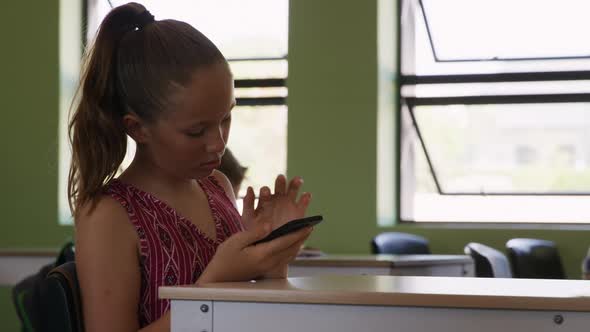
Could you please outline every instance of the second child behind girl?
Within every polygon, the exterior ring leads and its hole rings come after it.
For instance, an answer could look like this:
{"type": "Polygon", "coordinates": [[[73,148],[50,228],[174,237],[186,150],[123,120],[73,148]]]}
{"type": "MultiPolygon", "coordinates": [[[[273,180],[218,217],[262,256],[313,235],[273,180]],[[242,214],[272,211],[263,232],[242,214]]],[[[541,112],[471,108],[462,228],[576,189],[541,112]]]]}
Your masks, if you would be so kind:
{"type": "Polygon", "coordinates": [[[73,154],[68,186],[68,191],[76,232],[76,262],[82,297],[85,331],[170,331],[169,301],[158,299],[158,286],[248,280],[261,277],[286,278],[287,266],[311,232],[310,227],[266,243],[251,245],[275,228],[293,219],[303,217],[312,196],[306,193],[297,198],[303,180],[296,177],[288,183],[284,176],[277,176],[273,194],[267,186],[260,189],[258,206],[254,206],[254,191],[248,187],[242,217],[236,210],[234,192],[227,178],[217,170],[229,135],[232,108],[235,104],[232,75],[227,62],[214,43],[187,23],[173,20],[156,20],[142,5],[131,3],[112,9],[102,22],[92,48],[87,54],[76,107],[70,123],[70,136],[73,154]],[[127,134],[138,144],[132,164],[118,177],[114,178],[126,152],[127,134]]]}

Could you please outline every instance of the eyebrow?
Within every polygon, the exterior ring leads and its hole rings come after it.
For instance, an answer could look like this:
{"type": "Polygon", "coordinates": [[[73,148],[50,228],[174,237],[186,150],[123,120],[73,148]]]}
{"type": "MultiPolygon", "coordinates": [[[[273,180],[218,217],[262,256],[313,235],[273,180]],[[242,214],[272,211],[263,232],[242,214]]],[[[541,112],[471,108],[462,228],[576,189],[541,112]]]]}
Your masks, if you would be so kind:
{"type": "MultiPolygon", "coordinates": [[[[196,127],[201,126],[208,124],[208,121],[199,121],[197,122],[192,123],[186,128],[191,128],[191,129],[196,127]]],[[[226,115],[230,114],[234,107],[237,106],[236,100],[234,99],[230,105],[229,111],[228,111],[226,115]]]]}

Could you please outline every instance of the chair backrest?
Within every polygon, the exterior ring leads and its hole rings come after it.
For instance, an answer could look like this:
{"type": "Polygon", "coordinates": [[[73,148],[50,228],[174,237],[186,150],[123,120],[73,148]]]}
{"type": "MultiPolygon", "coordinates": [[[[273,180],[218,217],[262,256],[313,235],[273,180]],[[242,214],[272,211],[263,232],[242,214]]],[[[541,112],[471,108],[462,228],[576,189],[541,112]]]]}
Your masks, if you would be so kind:
{"type": "Polygon", "coordinates": [[[471,242],[466,245],[464,249],[465,254],[469,255],[473,258],[475,265],[475,271],[476,277],[485,277],[508,278],[512,277],[511,269],[507,257],[501,252],[493,248],[480,243],[471,242]]]}
{"type": "Polygon", "coordinates": [[[84,325],[80,293],[76,269],[75,262],[68,262],[57,267],[50,271],[46,279],[46,292],[44,298],[44,305],[46,312],[44,323],[44,330],[51,331],[80,332],[84,332],[84,325]]]}
{"type": "Polygon", "coordinates": [[[21,323],[21,331],[46,331],[44,322],[45,318],[45,300],[47,297],[47,282],[46,278],[50,271],[63,263],[74,259],[74,246],[73,242],[69,241],[61,249],[55,261],[42,266],[37,272],[19,281],[12,289],[12,300],[21,323]]]}
{"type": "Polygon", "coordinates": [[[395,232],[385,232],[374,237],[371,243],[372,254],[430,254],[430,252],[428,240],[423,237],[407,233],[395,232]]]}
{"type": "Polygon", "coordinates": [[[514,277],[519,278],[565,279],[566,277],[558,250],[554,242],[540,239],[517,238],[509,240],[506,244],[507,250],[514,277]]]}

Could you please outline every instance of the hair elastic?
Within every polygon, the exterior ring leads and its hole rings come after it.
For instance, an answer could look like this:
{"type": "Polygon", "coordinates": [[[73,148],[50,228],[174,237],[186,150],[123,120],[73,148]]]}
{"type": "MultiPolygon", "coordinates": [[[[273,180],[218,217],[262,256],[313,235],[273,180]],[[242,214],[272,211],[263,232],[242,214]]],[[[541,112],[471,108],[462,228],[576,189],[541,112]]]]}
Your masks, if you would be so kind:
{"type": "Polygon", "coordinates": [[[146,26],[146,25],[155,21],[154,16],[147,10],[144,11],[137,15],[136,20],[135,26],[137,29],[141,29],[146,26]]]}

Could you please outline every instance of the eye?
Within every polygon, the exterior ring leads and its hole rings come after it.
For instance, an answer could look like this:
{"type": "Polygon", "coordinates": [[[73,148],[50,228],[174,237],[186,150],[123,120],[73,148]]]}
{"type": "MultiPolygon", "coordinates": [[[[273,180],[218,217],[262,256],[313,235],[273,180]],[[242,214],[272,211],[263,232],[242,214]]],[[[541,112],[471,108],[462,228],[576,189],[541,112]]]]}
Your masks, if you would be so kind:
{"type": "Polygon", "coordinates": [[[205,133],[205,129],[202,129],[198,131],[194,131],[186,132],[186,135],[190,137],[201,137],[205,133]]]}
{"type": "Polygon", "coordinates": [[[224,123],[226,123],[231,121],[231,115],[229,115],[221,121],[224,123]]]}

